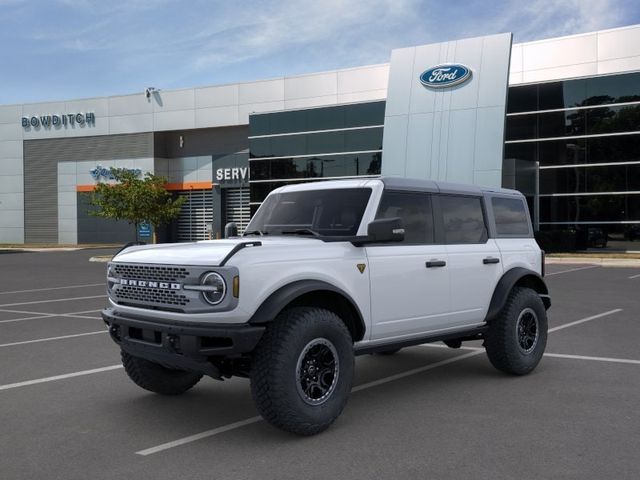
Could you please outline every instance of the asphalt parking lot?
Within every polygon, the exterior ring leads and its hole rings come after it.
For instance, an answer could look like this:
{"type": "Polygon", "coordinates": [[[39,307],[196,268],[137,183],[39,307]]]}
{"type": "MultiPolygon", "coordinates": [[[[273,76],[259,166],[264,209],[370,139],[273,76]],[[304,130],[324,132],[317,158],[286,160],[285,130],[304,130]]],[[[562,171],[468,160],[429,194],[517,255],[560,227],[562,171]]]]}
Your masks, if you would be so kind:
{"type": "Polygon", "coordinates": [[[583,265],[550,265],[546,271],[554,305],[549,312],[550,332],[546,355],[536,371],[526,377],[509,377],[493,369],[477,343],[455,351],[440,345],[411,347],[392,357],[366,356],[357,358],[355,387],[346,409],[332,428],[317,437],[301,438],[274,429],[257,417],[246,379],[218,382],[207,378],[181,397],[163,397],[143,391],[130,382],[120,366],[118,349],[108,337],[98,311],[105,305],[104,264],[87,262],[89,257],[111,251],[84,250],[53,253],[0,253],[0,479],[77,479],[250,478],[297,479],[448,478],[527,479],[531,478],[636,479],[640,477],[640,349],[637,342],[640,337],[640,268],[607,268],[583,265]]]}

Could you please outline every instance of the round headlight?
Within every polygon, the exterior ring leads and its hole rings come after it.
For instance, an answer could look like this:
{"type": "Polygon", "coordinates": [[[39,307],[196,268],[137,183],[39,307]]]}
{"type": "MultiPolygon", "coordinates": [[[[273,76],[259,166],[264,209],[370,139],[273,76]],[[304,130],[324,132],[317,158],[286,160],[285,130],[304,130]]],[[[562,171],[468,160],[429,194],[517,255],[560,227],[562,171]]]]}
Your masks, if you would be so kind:
{"type": "Polygon", "coordinates": [[[114,283],[111,279],[113,278],[115,273],[113,268],[112,265],[108,265],[107,270],[107,285],[108,291],[111,291],[114,285],[114,283]]]}
{"type": "Polygon", "coordinates": [[[215,272],[211,272],[202,276],[201,285],[208,288],[202,292],[203,297],[209,304],[216,305],[220,303],[224,299],[226,292],[226,285],[222,276],[215,272]]]}

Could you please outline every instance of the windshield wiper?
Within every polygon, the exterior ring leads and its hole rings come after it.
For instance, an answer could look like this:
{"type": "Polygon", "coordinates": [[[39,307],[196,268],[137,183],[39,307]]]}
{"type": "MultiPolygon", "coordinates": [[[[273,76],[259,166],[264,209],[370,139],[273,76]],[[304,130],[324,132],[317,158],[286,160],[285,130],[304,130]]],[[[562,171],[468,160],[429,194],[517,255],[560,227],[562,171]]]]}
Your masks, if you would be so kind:
{"type": "Polygon", "coordinates": [[[243,234],[243,236],[256,235],[261,236],[268,235],[268,232],[259,230],[252,230],[250,231],[245,231],[243,234]]]}
{"type": "Polygon", "coordinates": [[[321,234],[314,230],[307,228],[298,228],[300,229],[290,230],[284,230],[280,233],[287,235],[286,234],[307,235],[311,235],[316,237],[320,237],[322,235],[321,234]]]}

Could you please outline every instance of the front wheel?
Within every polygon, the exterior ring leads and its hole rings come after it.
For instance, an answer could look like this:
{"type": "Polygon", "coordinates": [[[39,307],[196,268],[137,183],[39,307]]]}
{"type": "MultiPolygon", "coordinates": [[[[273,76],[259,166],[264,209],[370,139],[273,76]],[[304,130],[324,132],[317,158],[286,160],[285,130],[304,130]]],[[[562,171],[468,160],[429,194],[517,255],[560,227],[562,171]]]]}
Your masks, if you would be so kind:
{"type": "Polygon", "coordinates": [[[537,366],[543,355],[546,347],[548,325],[545,307],[538,294],[533,289],[518,287],[514,287],[500,315],[490,323],[488,332],[485,337],[485,347],[489,359],[495,368],[510,374],[523,375],[531,372],[537,366]]]}
{"type": "Polygon", "coordinates": [[[269,325],[254,354],[251,372],[251,390],[257,407],[262,416],[271,424],[286,431],[302,435],[314,435],[328,428],[342,412],[351,389],[354,367],[354,357],[352,339],[349,331],[338,316],[324,309],[311,307],[298,307],[285,310],[269,325]]]}
{"type": "Polygon", "coordinates": [[[145,359],[133,356],[124,351],[121,351],[122,362],[126,372],[132,381],[142,388],[155,393],[166,395],[178,395],[184,393],[198,383],[202,376],[201,374],[179,370],[170,369],[158,364],[145,359]]]}

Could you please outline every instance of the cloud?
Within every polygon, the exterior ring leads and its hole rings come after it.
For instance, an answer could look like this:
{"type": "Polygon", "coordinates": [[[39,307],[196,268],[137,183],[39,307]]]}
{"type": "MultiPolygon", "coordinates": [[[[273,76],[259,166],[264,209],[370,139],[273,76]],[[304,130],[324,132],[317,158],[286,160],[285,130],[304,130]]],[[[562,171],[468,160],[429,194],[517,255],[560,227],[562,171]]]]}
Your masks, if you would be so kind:
{"type": "Polygon", "coordinates": [[[404,0],[325,0],[321,1],[287,0],[54,0],[42,3],[19,0],[0,0],[0,36],[4,35],[3,50],[6,72],[15,72],[14,89],[24,88],[24,78],[32,78],[31,91],[59,98],[61,85],[68,89],[70,96],[110,94],[135,90],[150,82],[166,88],[249,80],[388,62],[391,49],[508,31],[514,32],[514,41],[520,42],[591,31],[640,22],[640,4],[635,0],[404,0]],[[49,66],[48,82],[35,86],[44,64],[49,66]],[[93,82],[74,85],[72,78],[86,79],[89,71],[93,82]]]}
{"type": "Polygon", "coordinates": [[[610,0],[529,0],[525,3],[520,4],[518,8],[513,5],[506,5],[516,8],[505,8],[502,16],[499,21],[505,28],[514,31],[515,41],[527,41],[588,32],[624,25],[627,21],[627,9],[622,7],[625,2],[610,0]]]}

